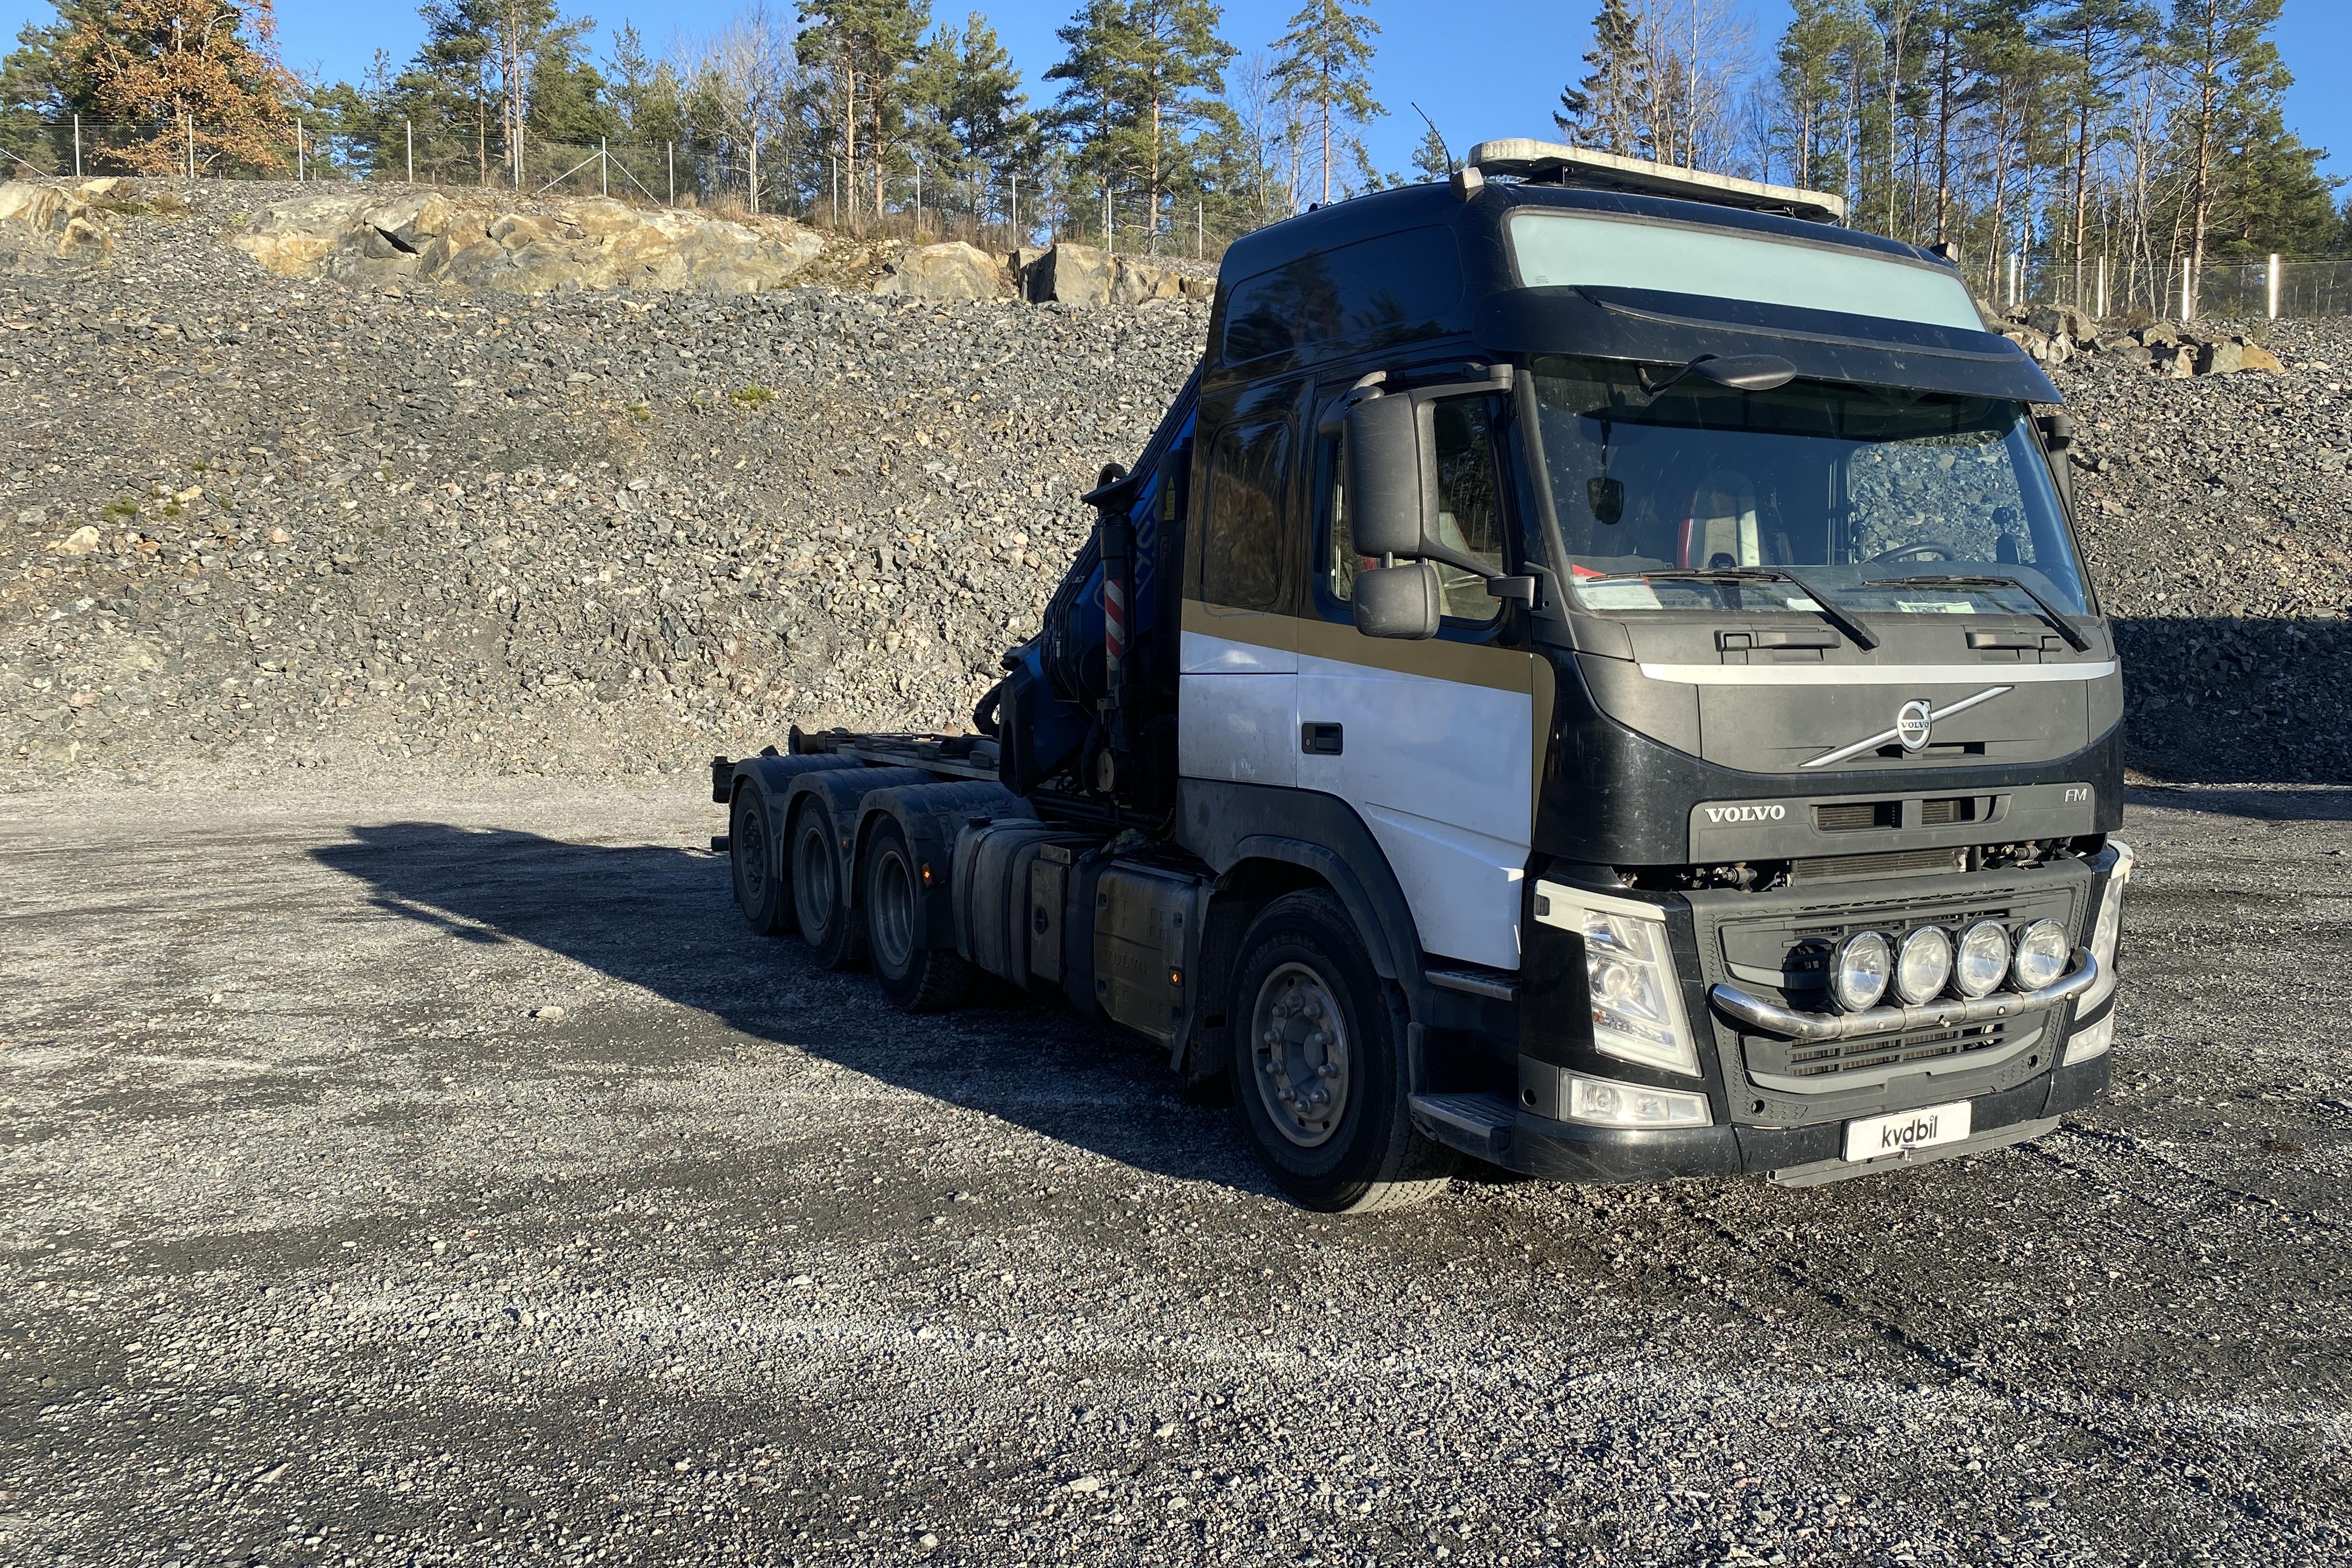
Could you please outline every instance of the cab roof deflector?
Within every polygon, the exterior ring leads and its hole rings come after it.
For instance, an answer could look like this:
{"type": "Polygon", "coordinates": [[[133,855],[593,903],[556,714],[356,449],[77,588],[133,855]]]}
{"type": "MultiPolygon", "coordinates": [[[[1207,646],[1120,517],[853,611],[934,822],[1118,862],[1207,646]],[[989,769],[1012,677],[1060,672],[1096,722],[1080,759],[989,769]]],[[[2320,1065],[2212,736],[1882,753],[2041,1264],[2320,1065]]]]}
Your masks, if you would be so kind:
{"type": "Polygon", "coordinates": [[[1466,163],[1487,176],[1502,176],[1533,184],[1627,192],[1784,215],[1817,222],[1843,223],[1847,213],[1844,199],[1830,194],[1787,187],[1529,139],[1507,139],[1482,142],[1470,149],[1466,163]]]}

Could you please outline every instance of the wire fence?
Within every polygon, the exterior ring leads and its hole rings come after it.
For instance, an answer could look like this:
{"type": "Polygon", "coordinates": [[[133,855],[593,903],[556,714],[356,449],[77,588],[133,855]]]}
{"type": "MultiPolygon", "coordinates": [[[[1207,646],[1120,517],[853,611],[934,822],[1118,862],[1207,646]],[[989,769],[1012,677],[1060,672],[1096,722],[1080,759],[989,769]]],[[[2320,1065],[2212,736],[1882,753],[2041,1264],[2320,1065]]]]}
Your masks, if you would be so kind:
{"type": "MultiPolygon", "coordinates": [[[[918,164],[887,181],[880,213],[865,174],[852,188],[834,158],[785,153],[752,136],[733,142],[566,142],[527,133],[509,140],[496,121],[468,127],[394,120],[358,129],[318,130],[299,122],[268,133],[232,132],[192,119],[143,126],[0,116],[0,178],[128,175],[396,184],[494,190],[527,196],[603,195],[634,204],[791,216],[856,236],[914,240],[957,239],[1005,250],[1061,231],[1055,205],[1020,177],[942,176],[918,164]]],[[[1223,251],[1202,228],[1197,247],[1171,242],[1169,249],[1223,251]]]]}
{"type": "Polygon", "coordinates": [[[2208,259],[2200,271],[2188,256],[2133,265],[2110,257],[2092,257],[2078,265],[2073,258],[2013,254],[2002,260],[1994,303],[2005,307],[2051,304],[2071,306],[2100,320],[2135,316],[2154,320],[2261,321],[2352,314],[2352,258],[2267,256],[2208,259]]]}
{"type": "MultiPolygon", "coordinates": [[[[999,250],[1061,236],[1101,242],[1099,213],[1075,223],[1052,195],[1011,180],[940,176],[919,164],[893,173],[878,198],[865,170],[852,190],[835,158],[766,145],[756,136],[716,142],[559,142],[526,132],[511,140],[495,119],[471,124],[386,120],[362,127],[315,128],[300,122],[269,132],[237,132],[191,119],[136,126],[0,114],[0,177],[79,177],[108,174],[388,184],[500,190],[525,195],[603,195],[635,204],[791,216],[855,236],[913,240],[958,239],[999,250]]],[[[2097,318],[2263,320],[2352,314],[2352,258],[2269,257],[2210,259],[2198,271],[2188,258],[2056,257],[2013,251],[1971,279],[1999,307],[2067,304],[2097,318]]],[[[1155,225],[1118,222],[1117,248],[1218,259],[1229,240],[1198,212],[1188,225],[1181,213],[1162,213],[1155,225]]]]}

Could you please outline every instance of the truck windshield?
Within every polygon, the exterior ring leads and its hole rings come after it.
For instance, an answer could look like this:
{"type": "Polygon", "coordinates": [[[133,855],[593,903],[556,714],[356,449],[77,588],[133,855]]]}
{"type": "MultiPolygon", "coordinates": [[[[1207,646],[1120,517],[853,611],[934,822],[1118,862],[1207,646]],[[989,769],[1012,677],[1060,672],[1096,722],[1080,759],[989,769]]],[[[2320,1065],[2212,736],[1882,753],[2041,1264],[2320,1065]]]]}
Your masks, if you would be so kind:
{"type": "MultiPolygon", "coordinates": [[[[2020,403],[1800,381],[1769,392],[1743,393],[1685,377],[1653,397],[1638,365],[1550,357],[1534,365],[1545,459],[1574,591],[1583,608],[1602,611],[1816,611],[1805,588],[1751,568],[1790,567],[1849,613],[2040,614],[2032,595],[1998,580],[2023,583],[2067,615],[2088,614],[2085,594],[2057,496],[2020,403]]],[[[1679,367],[1649,367],[1650,386],[1679,367]]]]}

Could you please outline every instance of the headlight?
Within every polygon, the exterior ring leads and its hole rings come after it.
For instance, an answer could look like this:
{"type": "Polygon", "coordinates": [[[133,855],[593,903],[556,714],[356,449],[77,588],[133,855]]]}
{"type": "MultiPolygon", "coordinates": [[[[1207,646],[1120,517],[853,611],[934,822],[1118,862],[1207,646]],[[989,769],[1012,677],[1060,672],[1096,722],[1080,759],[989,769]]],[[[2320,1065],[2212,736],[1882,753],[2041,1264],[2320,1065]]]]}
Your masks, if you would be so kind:
{"type": "Polygon", "coordinates": [[[1591,1078],[1568,1073],[1568,1120],[1597,1125],[1638,1128],[1706,1126],[1710,1121],[1706,1095],[1591,1078]]]}
{"type": "Polygon", "coordinates": [[[1836,950],[1832,967],[1832,994],[1838,1007],[1848,1013],[1859,1013],[1876,1005],[1885,993],[1892,968],[1892,951],[1886,936],[1875,931],[1862,931],[1847,938],[1836,950]]]}
{"type": "Polygon", "coordinates": [[[2008,975],[2011,961],[2011,943],[2006,930],[1997,921],[1987,920],[1973,923],[1963,934],[1958,944],[1955,971],[1955,985],[1963,997],[1973,1000],[1981,998],[1995,991],[2008,975]]]}
{"type": "Polygon", "coordinates": [[[2035,992],[2054,983],[2064,973],[2069,953],[2069,945],[2064,928],[2053,920],[2042,919],[2029,924],[2018,938],[2011,967],[2015,985],[2021,992],[2035,992]]]}
{"type": "Polygon", "coordinates": [[[2095,1008],[2113,993],[2116,983],[2116,963],[2125,889],[2133,872],[2136,858],[2129,845],[2111,838],[2108,846],[2116,851],[2116,860],[2109,872],[2088,946],[2100,967],[2100,974],[2076,1007],[2078,1013],[2095,1008]]]}
{"type": "Polygon", "coordinates": [[[1665,921],[1654,906],[1545,882],[1538,886],[1537,919],[1543,923],[1576,932],[1583,939],[1594,1046],[1612,1057],[1691,1076],[1701,1073],[1696,1044],[1685,1022],[1679,986],[1669,951],[1665,921]]]}
{"type": "Polygon", "coordinates": [[[1924,1005],[1942,992],[1952,976],[1953,951],[1950,935],[1940,928],[1929,926],[1915,929],[1905,937],[1899,950],[1895,976],[1895,992],[1903,1001],[1913,1005],[1924,1005]]]}

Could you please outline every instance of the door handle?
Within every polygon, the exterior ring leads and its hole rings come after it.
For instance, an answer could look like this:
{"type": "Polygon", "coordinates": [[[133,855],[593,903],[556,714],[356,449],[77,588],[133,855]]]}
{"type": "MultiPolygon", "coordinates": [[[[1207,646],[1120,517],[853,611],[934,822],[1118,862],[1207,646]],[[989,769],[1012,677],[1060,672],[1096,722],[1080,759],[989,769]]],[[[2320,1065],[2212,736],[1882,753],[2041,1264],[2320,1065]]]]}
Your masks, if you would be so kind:
{"type": "Polygon", "coordinates": [[[1307,722],[1301,726],[1301,747],[1303,754],[1340,756],[1343,751],[1343,726],[1339,723],[1307,722]]]}

